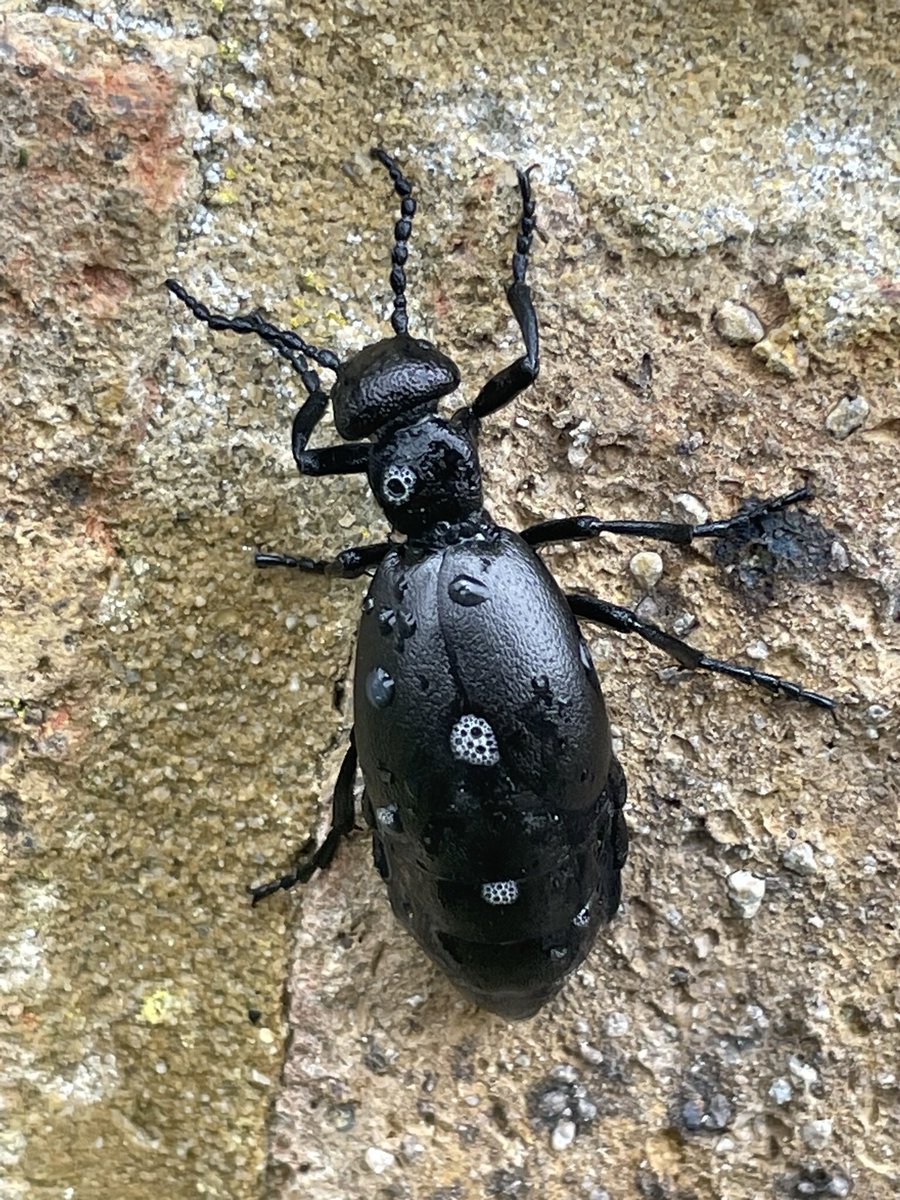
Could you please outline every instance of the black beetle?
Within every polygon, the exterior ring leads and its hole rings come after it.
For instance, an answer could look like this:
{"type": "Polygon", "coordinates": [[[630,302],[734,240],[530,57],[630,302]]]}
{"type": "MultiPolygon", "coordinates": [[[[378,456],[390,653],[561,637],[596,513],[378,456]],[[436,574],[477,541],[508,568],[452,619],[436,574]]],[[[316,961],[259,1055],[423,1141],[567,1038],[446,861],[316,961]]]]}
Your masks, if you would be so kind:
{"type": "Polygon", "coordinates": [[[833,710],[834,701],[777,677],[707,656],[626,609],[586,594],[564,594],[534,550],[544,544],[615,532],[685,545],[700,537],[718,538],[811,495],[805,487],[724,520],[697,525],[655,521],[604,521],[590,515],[545,521],[518,534],[494,524],[483,505],[477,440],[480,422],[533,383],[539,371],[538,327],[526,273],[536,219],[529,171],[517,171],[522,210],[507,297],[522,334],[525,354],[490,378],[473,401],[446,419],[436,415],[437,403],[461,382],[457,366],[431,343],[408,334],[405,266],[415,207],[411,185],[392,157],[379,148],[371,153],[387,170],[402,205],[392,252],[393,336],[366,347],[345,362],[253,314],[232,318],[216,315],[170,279],[166,286],[211,328],[259,335],[292,364],[309,394],[293,421],[292,450],[301,475],[365,473],[397,539],[343,550],[332,561],[258,552],[255,563],[352,578],[376,567],[363,607],[356,654],[353,731],[335,786],[331,827],[324,841],[291,873],[253,890],[254,900],[307,879],[330,864],[341,840],[354,826],[357,761],[364,777],[363,814],[372,831],[374,863],[387,885],[394,913],[431,957],[474,1002],[507,1018],[528,1018],[550,999],[590,949],[600,925],[612,918],[620,902],[620,873],[626,858],[625,777],[612,751],[603,695],[576,617],[638,635],[670,654],[683,668],[715,671],[833,710]],[[331,394],[335,426],[345,443],[312,450],[306,444],[329,404],[309,359],[337,375],[331,394]]]}

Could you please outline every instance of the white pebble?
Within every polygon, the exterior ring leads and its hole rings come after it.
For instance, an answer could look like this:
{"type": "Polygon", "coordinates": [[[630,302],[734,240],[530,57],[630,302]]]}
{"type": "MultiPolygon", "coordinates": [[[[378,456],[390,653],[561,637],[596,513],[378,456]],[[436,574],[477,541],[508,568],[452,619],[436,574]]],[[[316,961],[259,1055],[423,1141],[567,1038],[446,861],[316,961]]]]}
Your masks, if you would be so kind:
{"type": "Polygon", "coordinates": [[[613,1012],[608,1015],[604,1023],[605,1033],[611,1038],[622,1037],[627,1033],[630,1027],[630,1022],[627,1014],[620,1012],[613,1012]]]}
{"type": "Polygon", "coordinates": [[[844,396],[829,413],[825,420],[826,430],[839,440],[843,440],[863,425],[869,413],[869,406],[866,400],[860,396],[844,396]]]}
{"type": "Polygon", "coordinates": [[[719,305],[714,317],[714,323],[716,330],[723,339],[733,344],[754,344],[763,338],[765,330],[757,314],[749,307],[727,299],[719,305]]]}
{"type": "Polygon", "coordinates": [[[663,573],[663,560],[658,553],[651,551],[642,551],[635,554],[629,562],[629,568],[633,577],[645,591],[650,591],[659,581],[663,573]]]}
{"type": "Polygon", "coordinates": [[[788,1066],[790,1074],[798,1081],[807,1086],[814,1084],[818,1079],[818,1073],[816,1069],[802,1060],[798,1056],[794,1055],[788,1060],[788,1066]]]}
{"type": "Polygon", "coordinates": [[[673,496],[673,506],[676,512],[676,517],[694,525],[707,523],[709,511],[696,496],[690,493],[684,492],[673,496]]]}
{"type": "Polygon", "coordinates": [[[833,1120],[825,1118],[812,1120],[805,1122],[800,1131],[802,1140],[811,1150],[820,1151],[826,1147],[831,1139],[833,1131],[833,1120]]]}
{"type": "Polygon", "coordinates": [[[727,877],[727,885],[729,898],[733,907],[743,919],[752,919],[760,909],[765,892],[765,880],[745,870],[740,870],[732,873],[727,877]]]}
{"type": "Polygon", "coordinates": [[[377,1147],[369,1147],[365,1152],[365,1160],[366,1164],[373,1173],[380,1175],[390,1168],[395,1165],[396,1160],[394,1155],[390,1152],[381,1149],[377,1147]]]}
{"type": "Polygon", "coordinates": [[[551,1137],[551,1146],[554,1151],[562,1151],[568,1148],[573,1142],[575,1138],[577,1130],[576,1123],[568,1119],[564,1119],[559,1121],[553,1130],[551,1137]]]}
{"type": "Polygon", "coordinates": [[[814,848],[809,842],[804,841],[794,844],[783,853],[782,860],[786,868],[796,874],[803,876],[810,876],[818,871],[814,848]]]}

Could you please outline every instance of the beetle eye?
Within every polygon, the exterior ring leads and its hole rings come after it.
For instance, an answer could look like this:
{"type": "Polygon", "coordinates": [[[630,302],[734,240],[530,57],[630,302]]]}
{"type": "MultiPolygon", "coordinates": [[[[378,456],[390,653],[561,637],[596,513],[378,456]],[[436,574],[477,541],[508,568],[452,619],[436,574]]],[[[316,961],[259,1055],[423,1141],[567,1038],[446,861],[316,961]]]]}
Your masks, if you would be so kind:
{"type": "Polygon", "coordinates": [[[413,493],[417,479],[415,471],[408,466],[400,466],[392,465],[385,469],[382,479],[382,489],[386,500],[390,503],[399,505],[408,501],[413,493]]]}

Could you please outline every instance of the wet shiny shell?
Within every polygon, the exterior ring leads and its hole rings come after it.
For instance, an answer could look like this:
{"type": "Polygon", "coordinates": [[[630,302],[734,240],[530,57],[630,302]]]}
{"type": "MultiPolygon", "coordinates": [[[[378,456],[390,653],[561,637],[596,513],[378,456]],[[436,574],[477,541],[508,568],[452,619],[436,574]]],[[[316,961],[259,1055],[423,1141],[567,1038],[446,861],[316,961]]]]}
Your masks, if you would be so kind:
{"type": "Polygon", "coordinates": [[[428,953],[479,1003],[509,1016],[531,1015],[589,950],[599,922],[608,918],[618,902],[618,867],[624,858],[623,779],[611,757],[607,718],[596,675],[564,596],[536,554],[513,532],[495,528],[484,537],[421,553],[407,547],[390,552],[376,573],[364,604],[357,651],[355,694],[355,735],[366,786],[366,813],[373,827],[375,861],[387,881],[394,911],[428,953]],[[390,822],[374,815],[388,809],[390,822]]]}

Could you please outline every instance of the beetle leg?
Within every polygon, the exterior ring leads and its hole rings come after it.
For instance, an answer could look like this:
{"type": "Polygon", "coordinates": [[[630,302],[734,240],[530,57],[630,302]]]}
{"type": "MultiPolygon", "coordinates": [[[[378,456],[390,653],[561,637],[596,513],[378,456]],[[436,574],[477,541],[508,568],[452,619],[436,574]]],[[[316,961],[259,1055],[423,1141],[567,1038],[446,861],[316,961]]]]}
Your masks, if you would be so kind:
{"type": "Polygon", "coordinates": [[[286,567],[306,572],[344,578],[356,578],[365,573],[370,567],[378,565],[392,547],[392,543],[384,542],[369,545],[350,547],[338,553],[333,559],[319,560],[304,556],[290,556],[277,553],[257,552],[255,556],[255,565],[262,568],[276,566],[286,567]]]}
{"type": "Polygon", "coordinates": [[[357,755],[354,735],[351,730],[349,746],[340,768],[333,795],[331,826],[323,842],[292,871],[268,883],[251,888],[252,901],[254,905],[267,896],[279,890],[287,890],[299,883],[306,883],[316,871],[328,868],[335,856],[341,840],[353,830],[355,813],[354,788],[357,764],[357,755]]]}
{"type": "Polygon", "coordinates": [[[530,167],[527,171],[517,170],[518,180],[522,203],[522,215],[512,262],[513,281],[507,292],[508,302],[521,331],[525,347],[525,354],[487,381],[470,407],[471,417],[462,416],[462,422],[468,424],[487,416],[508,403],[535,381],[539,372],[539,340],[538,325],[531,292],[525,278],[535,225],[535,203],[531,194],[530,167]]]}
{"type": "Polygon", "coordinates": [[[761,502],[727,519],[694,525],[686,523],[655,521],[623,520],[604,521],[589,515],[571,517],[540,522],[522,531],[520,535],[531,547],[567,540],[586,540],[605,533],[639,537],[683,545],[690,544],[694,539],[704,537],[716,538],[725,536],[737,529],[748,526],[754,521],[799,502],[812,498],[813,493],[808,484],[790,493],[761,502]]]}
{"type": "MultiPolygon", "coordinates": [[[[345,443],[313,449],[306,449],[306,443],[314,426],[322,415],[310,406],[319,398],[312,394],[295,416],[292,433],[292,452],[300,475],[318,476],[336,474],[364,473],[368,469],[371,447],[368,443],[345,443]]],[[[321,392],[323,412],[328,399],[321,392]]]]}
{"type": "Polygon", "coordinates": [[[565,597],[574,616],[589,620],[624,633],[634,633],[666,652],[684,668],[690,670],[706,670],[758,685],[774,693],[785,695],[793,699],[804,700],[833,712],[837,705],[833,699],[806,689],[788,680],[738,664],[713,658],[649,622],[644,621],[631,610],[586,594],[572,593],[565,597]]]}

